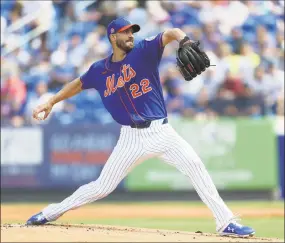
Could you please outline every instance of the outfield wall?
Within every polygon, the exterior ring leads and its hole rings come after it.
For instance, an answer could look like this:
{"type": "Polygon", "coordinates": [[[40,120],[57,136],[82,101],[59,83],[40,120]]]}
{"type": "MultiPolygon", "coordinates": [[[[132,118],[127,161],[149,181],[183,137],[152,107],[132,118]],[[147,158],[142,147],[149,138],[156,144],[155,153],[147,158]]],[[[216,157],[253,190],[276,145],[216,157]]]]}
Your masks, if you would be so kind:
{"type": "MultiPolygon", "coordinates": [[[[97,179],[105,163],[117,141],[120,127],[116,125],[88,125],[67,125],[63,126],[47,125],[35,127],[13,128],[1,128],[1,188],[6,191],[20,189],[53,191],[58,190],[72,191],[81,185],[97,179]]],[[[284,124],[278,123],[278,129],[276,129],[276,120],[268,119],[249,120],[243,119],[207,121],[193,121],[170,118],[170,122],[180,135],[190,143],[203,160],[217,187],[220,191],[233,192],[241,191],[250,193],[257,192],[275,192],[282,187],[282,195],[284,199],[284,176],[281,172],[284,167],[284,149],[281,145],[284,140],[284,124]]],[[[119,185],[116,192],[131,192],[135,193],[142,192],[193,192],[194,190],[189,180],[174,168],[167,165],[156,159],[149,159],[134,169],[119,185]]]]}

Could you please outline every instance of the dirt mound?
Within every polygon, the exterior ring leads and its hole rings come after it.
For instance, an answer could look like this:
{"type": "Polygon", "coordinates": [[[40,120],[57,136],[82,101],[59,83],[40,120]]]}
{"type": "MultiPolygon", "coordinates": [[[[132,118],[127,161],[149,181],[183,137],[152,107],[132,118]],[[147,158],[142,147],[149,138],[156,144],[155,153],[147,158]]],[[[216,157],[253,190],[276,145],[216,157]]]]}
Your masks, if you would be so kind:
{"type": "Polygon", "coordinates": [[[53,224],[49,224],[42,226],[26,226],[22,224],[5,224],[1,226],[1,241],[4,242],[77,242],[282,242],[281,240],[274,238],[262,238],[252,237],[247,239],[227,237],[221,237],[215,234],[187,232],[183,231],[173,231],[167,230],[138,228],[115,226],[91,225],[73,225],[53,224]]]}

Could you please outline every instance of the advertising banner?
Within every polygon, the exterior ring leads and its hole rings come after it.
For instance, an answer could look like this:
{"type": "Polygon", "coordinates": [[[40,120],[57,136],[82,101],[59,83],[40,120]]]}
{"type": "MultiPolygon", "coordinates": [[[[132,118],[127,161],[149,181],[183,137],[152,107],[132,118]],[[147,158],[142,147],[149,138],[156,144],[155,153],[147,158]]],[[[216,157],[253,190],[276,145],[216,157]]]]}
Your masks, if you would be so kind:
{"type": "MultiPolygon", "coordinates": [[[[116,144],[119,137],[120,129],[118,125],[81,125],[60,126],[48,125],[37,127],[11,128],[1,128],[1,188],[17,188],[22,187],[31,188],[75,188],[95,180],[98,178],[104,165],[116,144]]],[[[225,120],[198,122],[170,118],[170,122],[174,128],[194,149],[202,159],[215,183],[219,189],[268,189],[277,188],[278,181],[277,142],[274,127],[271,121],[263,120],[225,120]]],[[[127,186],[127,190],[193,190],[190,180],[184,176],[175,168],[168,165],[156,158],[145,161],[135,168],[120,184],[117,189],[121,190],[127,186]]],[[[279,140],[280,187],[284,196],[284,139],[284,131],[283,138],[279,135],[279,140]]]]}
{"type": "Polygon", "coordinates": [[[46,126],[44,132],[44,151],[46,177],[47,187],[61,186],[62,187],[73,187],[88,183],[97,179],[104,165],[111,153],[117,142],[119,134],[119,127],[115,125],[70,125],[68,126],[46,126]]]}
{"type": "MultiPolygon", "coordinates": [[[[1,188],[75,188],[95,180],[98,178],[104,165],[117,142],[119,135],[119,126],[115,125],[70,125],[62,126],[48,125],[37,127],[13,128],[1,128],[1,188]]],[[[122,189],[125,182],[121,182],[117,189],[122,189]]]]}
{"type": "MultiPolygon", "coordinates": [[[[245,190],[266,189],[276,188],[278,184],[276,142],[273,121],[261,120],[224,120],[197,122],[186,120],[171,119],[170,121],[175,130],[190,144],[201,158],[218,189],[241,189],[245,190]]],[[[133,170],[127,178],[126,185],[129,190],[178,190],[193,189],[190,181],[187,177],[182,175],[176,168],[170,166],[155,158],[153,158],[141,164],[133,170]]]]}
{"type": "Polygon", "coordinates": [[[23,127],[25,128],[1,128],[1,187],[41,187],[43,183],[41,173],[43,162],[43,133],[41,129],[36,127],[30,128],[23,127]]]}

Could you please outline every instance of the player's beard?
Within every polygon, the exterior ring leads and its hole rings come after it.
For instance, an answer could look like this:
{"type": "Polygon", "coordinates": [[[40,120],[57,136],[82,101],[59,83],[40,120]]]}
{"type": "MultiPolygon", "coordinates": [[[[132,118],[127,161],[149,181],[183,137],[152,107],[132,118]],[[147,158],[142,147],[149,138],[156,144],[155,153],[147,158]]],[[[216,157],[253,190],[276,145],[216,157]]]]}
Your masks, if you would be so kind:
{"type": "MultiPolygon", "coordinates": [[[[126,52],[126,53],[130,52],[133,48],[133,46],[128,46],[126,41],[120,40],[117,39],[116,42],[117,47],[126,52]]],[[[132,40],[127,40],[130,41],[134,41],[132,40]]]]}

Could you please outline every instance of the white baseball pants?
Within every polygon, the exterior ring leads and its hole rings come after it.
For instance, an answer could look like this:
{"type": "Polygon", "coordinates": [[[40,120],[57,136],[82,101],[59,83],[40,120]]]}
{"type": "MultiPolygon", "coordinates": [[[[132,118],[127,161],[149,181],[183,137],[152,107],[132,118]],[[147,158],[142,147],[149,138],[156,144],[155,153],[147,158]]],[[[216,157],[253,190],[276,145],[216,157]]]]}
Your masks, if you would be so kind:
{"type": "Polygon", "coordinates": [[[61,202],[56,204],[52,204],[43,209],[43,214],[49,221],[53,221],[69,210],[72,210],[105,197],[110,194],[130,171],[134,167],[148,158],[153,157],[160,157],[167,163],[175,167],[190,179],[194,187],[201,199],[209,208],[212,212],[216,222],[216,229],[217,231],[226,226],[234,217],[233,213],[229,209],[219,195],[214,184],[201,160],[190,145],[174,130],[170,124],[162,124],[163,119],[152,122],[149,128],[141,129],[132,128],[128,126],[122,126],[119,139],[113,151],[105,165],[98,179],[88,184],[82,186],[78,189],[70,196],[61,202]]]}

